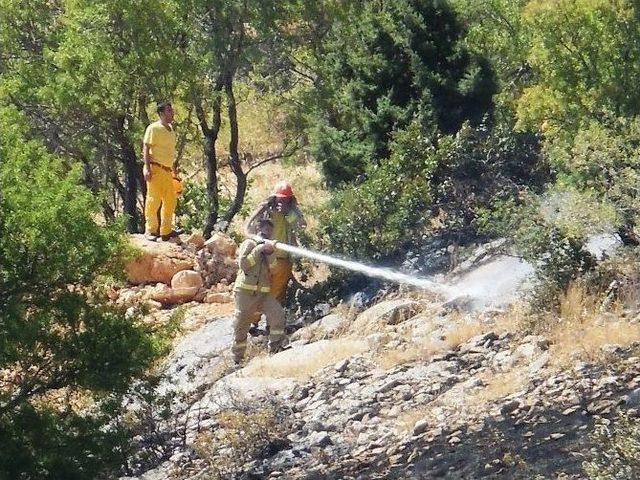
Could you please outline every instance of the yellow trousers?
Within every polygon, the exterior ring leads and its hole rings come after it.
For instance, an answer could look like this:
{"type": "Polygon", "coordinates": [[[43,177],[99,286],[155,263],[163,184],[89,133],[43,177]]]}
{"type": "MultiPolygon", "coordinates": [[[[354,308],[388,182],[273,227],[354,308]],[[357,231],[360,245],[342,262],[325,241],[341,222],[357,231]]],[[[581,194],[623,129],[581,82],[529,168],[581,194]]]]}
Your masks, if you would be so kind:
{"type": "MultiPolygon", "coordinates": [[[[280,305],[283,304],[286,294],[288,283],[292,276],[292,264],[290,259],[285,257],[286,258],[276,258],[276,263],[270,266],[271,278],[271,290],[270,295],[275,298],[280,305]]],[[[253,325],[258,325],[263,312],[257,311],[254,315],[252,321],[253,325]]],[[[267,324],[269,325],[267,318],[267,324]]]]}
{"type": "Polygon", "coordinates": [[[257,312],[263,312],[265,315],[270,326],[269,341],[269,346],[271,351],[275,351],[280,345],[284,337],[284,325],[285,321],[283,307],[268,293],[261,293],[244,290],[236,290],[235,297],[234,344],[233,342],[232,351],[234,358],[237,362],[241,361],[244,356],[247,344],[247,337],[251,322],[257,312]]]}
{"type": "Polygon", "coordinates": [[[270,266],[271,276],[271,294],[281,305],[285,298],[288,283],[292,276],[292,263],[290,259],[285,257],[286,258],[277,258],[275,265],[270,266]]]}
{"type": "Polygon", "coordinates": [[[168,235],[172,230],[172,223],[177,201],[177,198],[173,182],[172,172],[152,164],[151,167],[151,179],[147,183],[147,191],[145,207],[145,217],[146,223],[145,230],[147,234],[162,235],[168,235]],[[158,225],[158,211],[160,208],[160,225],[158,225]]]}

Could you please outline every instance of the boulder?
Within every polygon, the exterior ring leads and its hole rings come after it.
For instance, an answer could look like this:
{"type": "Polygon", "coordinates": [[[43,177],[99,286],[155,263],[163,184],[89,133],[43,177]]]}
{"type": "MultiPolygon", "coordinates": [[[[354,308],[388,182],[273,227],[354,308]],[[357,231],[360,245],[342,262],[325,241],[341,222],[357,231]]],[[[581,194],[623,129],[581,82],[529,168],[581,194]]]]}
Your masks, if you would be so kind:
{"type": "Polygon", "coordinates": [[[347,319],[339,314],[331,314],[322,318],[316,322],[299,329],[291,335],[291,341],[296,341],[302,339],[318,339],[331,338],[346,325],[347,319]]]}
{"type": "Polygon", "coordinates": [[[198,250],[199,250],[204,247],[205,244],[205,240],[202,234],[198,232],[194,232],[186,239],[185,243],[192,245],[198,250]]]}
{"type": "Polygon", "coordinates": [[[199,289],[187,288],[182,288],[174,289],[162,283],[158,283],[156,286],[148,290],[147,294],[147,298],[159,302],[163,305],[174,305],[188,302],[193,300],[199,289]]]}
{"type": "Polygon", "coordinates": [[[208,292],[207,291],[205,288],[200,288],[202,289],[199,289],[195,296],[193,300],[200,303],[204,302],[204,298],[205,299],[208,292]]]}
{"type": "Polygon", "coordinates": [[[175,274],[171,281],[171,291],[167,290],[163,290],[160,295],[167,295],[165,301],[155,299],[164,303],[182,303],[194,300],[201,289],[203,285],[203,280],[199,273],[192,270],[184,270],[175,274]]]}
{"type": "Polygon", "coordinates": [[[233,295],[229,293],[210,292],[205,295],[203,302],[206,303],[229,303],[233,302],[233,295]]]}
{"type": "Polygon", "coordinates": [[[208,240],[204,244],[208,250],[212,253],[217,253],[227,257],[234,257],[236,253],[236,243],[229,236],[219,232],[217,232],[208,240]]]}
{"type": "Polygon", "coordinates": [[[172,277],[171,282],[171,287],[175,289],[179,289],[194,288],[196,292],[203,285],[203,281],[201,276],[198,272],[191,270],[184,270],[178,272],[172,277]]]}
{"type": "Polygon", "coordinates": [[[216,233],[205,243],[205,247],[198,251],[196,257],[197,264],[196,269],[203,277],[205,286],[209,288],[224,281],[228,284],[235,280],[238,268],[237,262],[235,257],[236,251],[236,244],[231,238],[221,233],[216,233]]]}
{"type": "Polygon", "coordinates": [[[375,331],[374,328],[383,325],[393,325],[401,323],[416,315],[420,309],[421,303],[411,300],[389,300],[377,304],[361,313],[351,325],[350,330],[355,333],[360,332],[375,331]]]}
{"type": "Polygon", "coordinates": [[[135,285],[160,282],[169,285],[174,275],[180,271],[193,269],[194,257],[180,246],[169,242],[151,242],[145,239],[143,235],[130,235],[130,244],[140,253],[126,265],[127,280],[135,285]]]}

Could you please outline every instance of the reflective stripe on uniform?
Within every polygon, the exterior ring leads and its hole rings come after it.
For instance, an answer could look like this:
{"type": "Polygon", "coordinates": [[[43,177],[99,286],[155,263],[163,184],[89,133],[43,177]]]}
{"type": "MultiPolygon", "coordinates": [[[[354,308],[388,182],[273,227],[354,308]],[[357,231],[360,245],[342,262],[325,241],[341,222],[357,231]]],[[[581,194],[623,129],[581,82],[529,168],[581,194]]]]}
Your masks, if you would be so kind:
{"type": "Polygon", "coordinates": [[[251,291],[263,293],[268,293],[272,290],[270,289],[272,288],[263,286],[264,287],[259,287],[256,285],[252,285],[244,283],[237,283],[234,287],[241,289],[251,291]]]}
{"type": "Polygon", "coordinates": [[[286,332],[285,331],[284,329],[277,329],[271,328],[269,333],[271,334],[269,335],[282,335],[286,332]]]}
{"type": "Polygon", "coordinates": [[[252,254],[251,254],[247,256],[247,260],[250,266],[251,267],[255,266],[256,262],[255,256],[252,254]]]}

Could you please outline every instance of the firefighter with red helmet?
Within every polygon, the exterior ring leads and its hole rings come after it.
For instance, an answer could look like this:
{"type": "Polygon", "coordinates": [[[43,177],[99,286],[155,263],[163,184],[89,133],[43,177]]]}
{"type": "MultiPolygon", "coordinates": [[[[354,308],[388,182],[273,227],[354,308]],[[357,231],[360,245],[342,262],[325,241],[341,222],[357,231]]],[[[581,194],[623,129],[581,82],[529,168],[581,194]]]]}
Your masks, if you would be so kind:
{"type": "MultiPolygon", "coordinates": [[[[250,236],[256,234],[256,227],[259,219],[269,219],[273,225],[273,233],[271,238],[276,241],[294,245],[298,245],[297,232],[306,226],[304,217],[298,206],[292,187],[287,181],[283,180],[277,183],[271,195],[255,209],[247,221],[245,227],[246,234],[250,236]]],[[[288,283],[292,276],[293,265],[288,253],[276,249],[275,256],[275,263],[271,268],[271,295],[282,304],[284,300],[288,283]]],[[[257,325],[260,318],[259,313],[253,324],[257,325]]]]}

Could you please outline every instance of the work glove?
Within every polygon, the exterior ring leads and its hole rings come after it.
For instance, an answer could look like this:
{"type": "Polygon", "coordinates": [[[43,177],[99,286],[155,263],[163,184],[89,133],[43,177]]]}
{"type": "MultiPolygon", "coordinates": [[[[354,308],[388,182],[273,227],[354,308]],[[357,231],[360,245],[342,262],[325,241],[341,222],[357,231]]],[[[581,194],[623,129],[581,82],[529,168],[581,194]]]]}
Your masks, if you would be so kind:
{"type": "Polygon", "coordinates": [[[263,244],[262,242],[257,248],[260,253],[264,255],[271,255],[275,250],[275,242],[269,240],[265,240],[263,244]]]}

